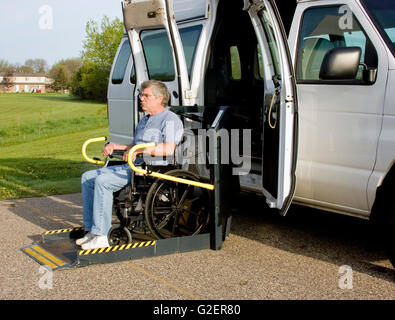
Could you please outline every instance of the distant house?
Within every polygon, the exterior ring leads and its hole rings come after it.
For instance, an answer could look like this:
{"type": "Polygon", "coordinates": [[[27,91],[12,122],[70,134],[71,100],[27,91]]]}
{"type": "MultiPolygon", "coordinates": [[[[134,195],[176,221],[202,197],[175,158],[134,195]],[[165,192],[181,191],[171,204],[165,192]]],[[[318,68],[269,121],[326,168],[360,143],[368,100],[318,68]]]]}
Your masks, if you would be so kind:
{"type": "Polygon", "coordinates": [[[45,74],[36,74],[20,73],[16,72],[14,73],[0,72],[0,92],[6,92],[10,93],[15,92],[40,92],[44,93],[51,79],[48,79],[45,74]]]}

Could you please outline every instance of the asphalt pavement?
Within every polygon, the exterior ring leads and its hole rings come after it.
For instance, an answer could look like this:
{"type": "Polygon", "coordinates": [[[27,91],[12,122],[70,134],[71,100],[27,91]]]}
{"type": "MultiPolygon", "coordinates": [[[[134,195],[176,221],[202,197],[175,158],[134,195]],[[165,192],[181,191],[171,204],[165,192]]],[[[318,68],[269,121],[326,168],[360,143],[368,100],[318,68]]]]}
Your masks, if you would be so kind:
{"type": "Polygon", "coordinates": [[[155,257],[48,272],[19,249],[33,243],[45,231],[82,226],[82,210],[80,193],[57,196],[0,201],[1,270],[0,275],[0,299],[32,300],[108,300],[309,300],[395,300],[395,271],[382,250],[368,251],[367,246],[368,223],[362,220],[318,211],[307,208],[293,207],[285,219],[269,211],[263,210],[264,200],[251,195],[244,196],[240,210],[233,216],[231,232],[221,250],[215,251],[210,249],[155,257]]]}

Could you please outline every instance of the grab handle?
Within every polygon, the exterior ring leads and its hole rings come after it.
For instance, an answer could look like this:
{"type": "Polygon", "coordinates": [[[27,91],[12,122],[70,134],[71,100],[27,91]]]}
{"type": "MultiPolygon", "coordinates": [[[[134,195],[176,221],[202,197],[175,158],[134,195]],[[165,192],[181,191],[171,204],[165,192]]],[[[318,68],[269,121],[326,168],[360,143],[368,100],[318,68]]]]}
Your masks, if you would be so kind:
{"type": "Polygon", "coordinates": [[[100,138],[96,138],[88,139],[88,140],[84,142],[81,152],[85,160],[90,163],[100,165],[105,165],[105,162],[101,160],[97,159],[90,158],[86,153],[86,149],[89,144],[96,142],[103,142],[107,140],[107,138],[105,137],[98,137],[100,138]]]}
{"type": "Polygon", "coordinates": [[[128,163],[131,169],[135,172],[153,177],[171,181],[203,188],[210,190],[214,190],[214,185],[186,179],[182,178],[175,177],[170,175],[164,174],[157,172],[152,172],[148,173],[148,171],[144,169],[135,166],[132,160],[132,155],[138,150],[153,147],[157,144],[154,143],[146,143],[142,144],[136,145],[132,147],[128,155],[128,163]]]}

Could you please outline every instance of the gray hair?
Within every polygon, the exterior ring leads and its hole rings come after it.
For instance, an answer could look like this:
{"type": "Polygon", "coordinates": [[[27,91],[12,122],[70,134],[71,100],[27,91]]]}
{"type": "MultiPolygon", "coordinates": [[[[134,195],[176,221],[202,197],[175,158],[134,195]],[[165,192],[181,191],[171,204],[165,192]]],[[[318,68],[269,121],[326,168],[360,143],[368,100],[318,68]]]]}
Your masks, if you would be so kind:
{"type": "Polygon", "coordinates": [[[161,96],[163,97],[162,104],[163,106],[167,106],[169,102],[170,98],[170,94],[167,87],[163,82],[156,80],[147,80],[149,81],[144,81],[141,85],[141,89],[143,90],[147,88],[152,88],[152,92],[155,97],[157,98],[161,96]]]}

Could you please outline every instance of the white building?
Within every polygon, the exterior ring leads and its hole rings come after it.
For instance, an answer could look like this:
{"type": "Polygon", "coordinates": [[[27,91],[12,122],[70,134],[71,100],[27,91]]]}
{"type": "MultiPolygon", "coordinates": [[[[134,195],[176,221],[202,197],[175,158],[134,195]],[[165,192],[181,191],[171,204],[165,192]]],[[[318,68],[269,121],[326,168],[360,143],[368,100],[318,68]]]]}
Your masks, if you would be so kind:
{"type": "Polygon", "coordinates": [[[18,73],[19,72],[12,73],[0,72],[0,92],[10,92],[8,93],[17,92],[46,92],[46,87],[49,81],[45,74],[40,74],[18,73]]]}

